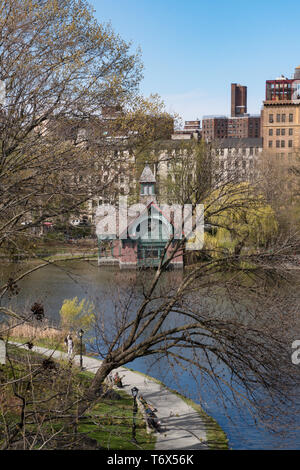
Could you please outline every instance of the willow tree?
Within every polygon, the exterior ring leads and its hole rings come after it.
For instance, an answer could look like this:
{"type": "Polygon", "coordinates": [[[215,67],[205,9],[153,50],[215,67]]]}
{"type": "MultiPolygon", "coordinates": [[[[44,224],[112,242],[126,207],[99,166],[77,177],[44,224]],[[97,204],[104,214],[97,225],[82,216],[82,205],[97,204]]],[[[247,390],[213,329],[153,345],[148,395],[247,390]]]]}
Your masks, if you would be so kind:
{"type": "Polygon", "coordinates": [[[278,225],[274,211],[266,202],[262,195],[258,195],[254,188],[248,183],[233,184],[229,183],[226,187],[226,191],[222,188],[213,191],[209,198],[204,203],[206,218],[208,229],[205,235],[205,245],[206,251],[211,253],[212,256],[224,256],[225,251],[230,254],[240,255],[243,250],[247,250],[248,253],[265,248],[272,244],[272,238],[276,237],[278,229],[278,225]]]}

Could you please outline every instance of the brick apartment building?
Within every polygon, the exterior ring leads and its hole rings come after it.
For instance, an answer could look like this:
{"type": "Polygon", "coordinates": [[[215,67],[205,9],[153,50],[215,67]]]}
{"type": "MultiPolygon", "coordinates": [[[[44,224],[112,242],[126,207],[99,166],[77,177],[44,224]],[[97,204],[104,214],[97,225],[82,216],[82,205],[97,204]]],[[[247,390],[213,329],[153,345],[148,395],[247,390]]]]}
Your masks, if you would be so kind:
{"type": "Polygon", "coordinates": [[[261,120],[260,115],[246,115],[242,117],[234,117],[228,118],[228,133],[227,138],[260,138],[260,130],[261,120]]]}
{"type": "Polygon", "coordinates": [[[231,117],[238,117],[247,114],[247,87],[245,86],[239,85],[241,84],[232,83],[231,86],[231,117]]]}
{"type": "Polygon", "coordinates": [[[294,78],[290,79],[282,76],[274,80],[266,80],[266,95],[262,110],[262,127],[263,149],[268,152],[274,154],[279,158],[292,158],[293,154],[299,151],[300,147],[300,66],[295,68],[294,78]]]}
{"type": "Polygon", "coordinates": [[[202,137],[205,141],[210,142],[217,139],[228,138],[260,138],[261,134],[261,120],[260,115],[251,115],[247,114],[247,88],[248,87],[233,83],[231,86],[231,116],[204,116],[202,123],[202,137]]]}
{"type": "Polygon", "coordinates": [[[228,138],[228,118],[225,116],[219,116],[209,115],[207,116],[203,116],[202,125],[202,137],[205,141],[209,142],[217,139],[228,138]]]}

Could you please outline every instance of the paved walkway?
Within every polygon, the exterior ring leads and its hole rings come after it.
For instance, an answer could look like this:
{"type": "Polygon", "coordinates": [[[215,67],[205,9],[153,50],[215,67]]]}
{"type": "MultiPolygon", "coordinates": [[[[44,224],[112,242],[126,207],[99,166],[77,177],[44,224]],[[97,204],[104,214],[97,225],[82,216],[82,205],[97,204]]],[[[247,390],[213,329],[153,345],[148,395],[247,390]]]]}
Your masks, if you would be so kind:
{"type": "MultiPolygon", "coordinates": [[[[131,395],[131,387],[136,386],[147,401],[151,403],[158,411],[156,413],[162,424],[163,433],[156,433],[157,440],[155,450],[171,450],[175,449],[186,450],[207,450],[205,425],[200,415],[190,406],[185,403],[180,397],[166,389],[164,386],[149,378],[120,366],[119,368],[115,369],[123,379],[124,391],[131,395]]],[[[90,372],[96,373],[102,361],[91,357],[83,356],[83,367],[90,372]]],[[[54,351],[40,347],[33,347],[32,351],[51,356],[56,359],[67,359],[67,354],[60,351],[54,351]]],[[[80,360],[79,354],[74,357],[75,364],[79,364],[80,360]]]]}

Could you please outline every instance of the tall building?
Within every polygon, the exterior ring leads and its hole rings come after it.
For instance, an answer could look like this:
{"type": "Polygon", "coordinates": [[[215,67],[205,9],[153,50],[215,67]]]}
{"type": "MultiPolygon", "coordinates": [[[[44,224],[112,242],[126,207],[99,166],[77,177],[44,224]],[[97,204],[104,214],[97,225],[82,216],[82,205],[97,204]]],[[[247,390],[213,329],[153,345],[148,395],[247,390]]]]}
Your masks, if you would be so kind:
{"type": "Polygon", "coordinates": [[[232,83],[231,86],[231,117],[239,117],[244,115],[247,114],[247,87],[245,86],[239,85],[241,84],[232,83]]]}
{"type": "Polygon", "coordinates": [[[231,87],[231,116],[204,116],[202,122],[202,137],[205,141],[210,142],[217,139],[228,138],[261,138],[261,126],[260,115],[253,115],[247,114],[247,87],[232,82],[231,87]]]}
{"type": "Polygon", "coordinates": [[[273,80],[266,80],[266,95],[262,110],[262,127],[263,147],[265,151],[276,154],[277,158],[282,158],[286,157],[291,158],[293,154],[300,149],[300,66],[295,69],[294,77],[290,79],[282,76],[273,80]]]}

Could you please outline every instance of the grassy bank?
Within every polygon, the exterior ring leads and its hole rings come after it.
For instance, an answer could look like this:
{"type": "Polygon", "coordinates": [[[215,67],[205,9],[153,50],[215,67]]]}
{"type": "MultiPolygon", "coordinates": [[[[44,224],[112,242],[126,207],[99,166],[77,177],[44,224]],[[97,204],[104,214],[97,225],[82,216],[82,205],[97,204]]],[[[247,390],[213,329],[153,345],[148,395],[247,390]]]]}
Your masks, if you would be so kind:
{"type": "MultiPolygon", "coordinates": [[[[127,369],[146,377],[150,380],[154,381],[174,394],[178,396],[196,411],[201,417],[205,426],[205,429],[207,437],[207,444],[211,450],[224,450],[228,449],[228,440],[225,433],[215,419],[214,419],[205,412],[200,405],[176,391],[168,387],[160,381],[148,375],[129,368],[127,369]]],[[[98,436],[99,439],[103,439],[103,437],[101,429],[94,429],[91,427],[91,423],[86,423],[85,432],[88,432],[92,436],[98,436]]],[[[102,410],[103,416],[105,419],[106,425],[110,426],[108,414],[112,404],[109,404],[109,406],[105,406],[102,410]]],[[[127,400],[129,408],[128,413],[132,415],[130,408],[132,405],[132,399],[122,392],[125,403],[127,400]]],[[[35,341],[34,344],[38,346],[42,346],[50,348],[50,342],[45,346],[39,341],[35,341]]],[[[107,445],[113,445],[114,440],[112,436],[106,442],[107,445]]],[[[86,372],[85,374],[91,378],[92,378],[94,374],[86,372]]],[[[124,422],[126,421],[124,416],[124,422]]],[[[122,447],[125,449],[128,447],[122,447]]]]}
{"type": "Polygon", "coordinates": [[[178,396],[186,403],[194,409],[201,417],[204,423],[207,437],[207,443],[210,450],[229,450],[228,439],[225,433],[217,421],[206,413],[199,404],[181,394],[177,391],[168,387],[161,381],[141,372],[132,369],[128,369],[145,377],[146,377],[150,380],[154,381],[172,393],[178,396]]]}
{"type": "Polygon", "coordinates": [[[8,252],[0,249],[0,260],[9,262],[18,261],[32,261],[38,259],[52,260],[69,259],[79,259],[83,257],[86,259],[96,259],[98,251],[96,239],[81,239],[70,241],[62,241],[54,239],[49,239],[46,237],[45,239],[41,238],[37,238],[34,245],[30,248],[21,253],[13,253],[8,256],[8,252]]]}
{"type": "Polygon", "coordinates": [[[80,371],[78,367],[71,365],[66,361],[54,361],[39,354],[16,347],[8,344],[8,363],[0,368],[0,447],[5,445],[9,435],[11,440],[8,449],[101,449],[122,450],[153,449],[155,444],[155,436],[147,433],[146,426],[142,415],[138,412],[136,420],[136,436],[138,445],[131,443],[132,411],[132,398],[122,391],[117,393],[108,388],[104,389],[106,396],[102,395],[92,408],[78,421],[78,425],[74,425],[79,401],[89,386],[93,377],[92,373],[80,371]]]}

